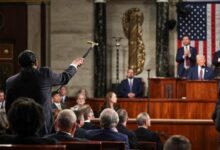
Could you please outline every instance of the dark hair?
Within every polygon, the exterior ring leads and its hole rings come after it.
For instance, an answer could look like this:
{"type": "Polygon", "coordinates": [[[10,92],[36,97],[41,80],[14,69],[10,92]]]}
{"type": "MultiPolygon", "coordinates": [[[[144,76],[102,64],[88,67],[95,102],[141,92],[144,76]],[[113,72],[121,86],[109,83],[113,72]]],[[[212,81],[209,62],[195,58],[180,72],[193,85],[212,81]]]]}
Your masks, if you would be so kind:
{"type": "Polygon", "coordinates": [[[126,110],[124,109],[120,109],[117,111],[119,118],[119,124],[120,124],[124,123],[127,119],[128,118],[128,114],[126,110]]]}
{"type": "Polygon", "coordinates": [[[57,91],[53,91],[51,95],[53,97],[58,94],[60,93],[57,91]]]}
{"type": "Polygon", "coordinates": [[[189,140],[185,137],[181,135],[174,135],[170,137],[169,138],[165,143],[164,146],[164,150],[191,150],[191,145],[189,140]]]}
{"type": "Polygon", "coordinates": [[[16,134],[24,136],[33,136],[38,134],[39,130],[43,127],[44,121],[44,115],[42,106],[34,101],[33,99],[25,97],[20,97],[13,102],[9,110],[7,115],[10,127],[16,134]]]}
{"type": "Polygon", "coordinates": [[[34,53],[35,52],[33,52],[30,50],[25,50],[21,52],[18,57],[18,61],[21,67],[22,67],[21,70],[21,79],[26,81],[27,80],[31,77],[35,70],[33,67],[34,64],[36,64],[36,57],[34,53]]]}
{"type": "Polygon", "coordinates": [[[87,105],[82,105],[84,106],[80,107],[79,112],[80,110],[83,114],[85,120],[88,120],[89,114],[92,113],[93,113],[93,111],[90,105],[86,104],[87,105]]]}
{"type": "Polygon", "coordinates": [[[35,52],[33,52],[30,50],[25,50],[23,51],[19,54],[18,59],[20,66],[24,68],[32,67],[34,63],[35,64],[36,62],[36,57],[34,53],[35,52]]]}

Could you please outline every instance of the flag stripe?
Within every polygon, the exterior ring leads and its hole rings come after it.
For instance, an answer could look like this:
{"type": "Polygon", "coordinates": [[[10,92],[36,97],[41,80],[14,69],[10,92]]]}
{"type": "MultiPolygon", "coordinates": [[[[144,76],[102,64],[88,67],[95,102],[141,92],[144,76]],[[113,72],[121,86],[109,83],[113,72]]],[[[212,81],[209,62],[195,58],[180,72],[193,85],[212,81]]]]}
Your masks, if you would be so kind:
{"type": "Polygon", "coordinates": [[[212,45],[211,56],[211,60],[210,64],[212,64],[212,59],[214,55],[215,51],[215,47],[216,49],[215,45],[216,41],[215,32],[215,27],[216,29],[215,24],[215,20],[216,8],[214,3],[212,4],[211,5],[212,9],[211,10],[211,25],[212,23],[211,28],[211,30],[212,34],[211,32],[212,38],[212,45]]]}
{"type": "Polygon", "coordinates": [[[205,56],[206,60],[206,66],[207,64],[207,45],[206,41],[203,41],[203,55],[205,56]]]}
{"type": "Polygon", "coordinates": [[[211,39],[212,41],[211,36],[211,30],[210,32],[211,26],[211,4],[208,4],[207,7],[207,28],[206,26],[207,30],[207,56],[206,54],[207,60],[207,65],[209,66],[211,63],[211,58],[212,60],[211,55],[211,43],[212,45],[211,39]]]}

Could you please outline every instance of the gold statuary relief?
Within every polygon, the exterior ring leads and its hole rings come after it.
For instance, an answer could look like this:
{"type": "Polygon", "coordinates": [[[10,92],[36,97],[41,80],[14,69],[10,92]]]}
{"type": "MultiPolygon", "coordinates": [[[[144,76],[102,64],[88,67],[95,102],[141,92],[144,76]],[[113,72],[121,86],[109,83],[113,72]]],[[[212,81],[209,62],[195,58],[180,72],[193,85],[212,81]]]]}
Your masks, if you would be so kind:
{"type": "Polygon", "coordinates": [[[143,71],[145,60],[145,54],[143,38],[143,33],[142,26],[144,18],[143,13],[137,8],[132,8],[128,10],[123,14],[122,22],[124,33],[128,40],[129,48],[129,54],[128,58],[129,68],[131,68],[133,69],[135,74],[139,74],[143,71]]]}

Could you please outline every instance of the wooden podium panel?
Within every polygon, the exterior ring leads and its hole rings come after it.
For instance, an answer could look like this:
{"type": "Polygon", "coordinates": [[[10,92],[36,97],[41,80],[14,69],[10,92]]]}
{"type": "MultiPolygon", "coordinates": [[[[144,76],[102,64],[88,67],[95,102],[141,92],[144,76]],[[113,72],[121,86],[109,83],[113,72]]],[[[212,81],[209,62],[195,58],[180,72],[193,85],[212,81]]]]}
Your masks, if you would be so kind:
{"type": "Polygon", "coordinates": [[[168,99],[176,98],[176,78],[150,78],[150,97],[153,98],[170,98],[168,99]]]}
{"type": "Polygon", "coordinates": [[[209,81],[188,80],[186,83],[186,96],[187,100],[203,100],[207,101],[212,100],[216,100],[217,102],[218,96],[218,82],[217,80],[209,81]]]}

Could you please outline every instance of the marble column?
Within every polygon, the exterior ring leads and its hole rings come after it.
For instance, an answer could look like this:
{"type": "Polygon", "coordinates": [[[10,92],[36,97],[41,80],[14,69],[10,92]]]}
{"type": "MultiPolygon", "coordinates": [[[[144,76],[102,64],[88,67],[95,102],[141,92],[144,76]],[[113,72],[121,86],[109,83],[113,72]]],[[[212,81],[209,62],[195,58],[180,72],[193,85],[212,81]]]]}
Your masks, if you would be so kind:
{"type": "Polygon", "coordinates": [[[156,30],[156,76],[163,77],[168,77],[169,75],[169,58],[168,60],[169,54],[169,31],[166,25],[169,15],[169,7],[168,0],[157,0],[157,11],[156,30]]]}
{"type": "Polygon", "coordinates": [[[107,62],[106,39],[106,0],[95,0],[95,21],[94,40],[99,43],[99,46],[94,48],[94,91],[95,92],[94,95],[96,97],[104,97],[106,93],[107,87],[107,62]]]}

